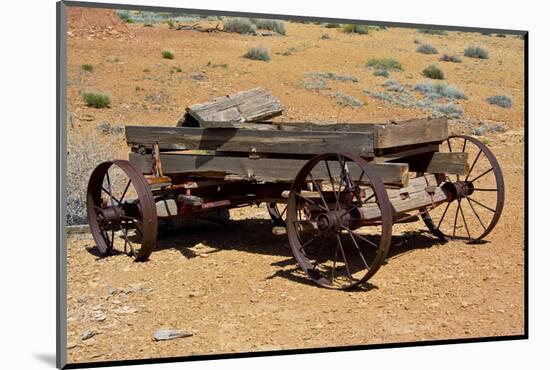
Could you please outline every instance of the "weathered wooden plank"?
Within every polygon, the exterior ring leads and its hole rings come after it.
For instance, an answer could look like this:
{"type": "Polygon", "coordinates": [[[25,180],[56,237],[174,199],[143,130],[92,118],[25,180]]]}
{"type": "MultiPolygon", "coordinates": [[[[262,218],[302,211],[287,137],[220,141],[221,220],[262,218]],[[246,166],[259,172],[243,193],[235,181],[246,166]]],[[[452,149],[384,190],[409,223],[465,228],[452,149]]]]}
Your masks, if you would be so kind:
{"type": "MultiPolygon", "coordinates": [[[[279,100],[262,87],[258,87],[253,89],[222,97],[219,97],[209,102],[198,104],[194,104],[186,109],[186,113],[195,119],[201,125],[207,122],[215,121],[250,122],[272,118],[282,113],[283,108],[279,100]]],[[[178,121],[178,125],[182,125],[185,119],[178,121]]]]}
{"type": "Polygon", "coordinates": [[[416,120],[401,124],[377,125],[374,139],[376,149],[388,148],[400,146],[442,141],[448,139],[448,127],[446,118],[440,118],[436,119],[428,119],[416,120]]]}
{"type": "Polygon", "coordinates": [[[181,127],[126,126],[126,140],[129,145],[151,145],[155,143],[159,144],[160,149],[179,150],[193,149],[214,150],[225,152],[246,152],[289,154],[303,154],[312,155],[331,152],[350,152],[365,157],[373,156],[373,133],[304,132],[264,131],[237,129],[208,129],[181,127]]]}
{"type": "MultiPolygon", "coordinates": [[[[409,186],[399,189],[389,190],[388,194],[394,215],[405,213],[431,205],[432,203],[437,203],[445,201],[447,197],[441,188],[437,186],[435,175],[427,175],[424,177],[420,177],[409,180],[409,186]],[[433,187],[434,191],[433,198],[426,190],[427,187],[433,187]]],[[[369,219],[376,219],[380,217],[380,208],[374,203],[366,203],[361,209],[362,217],[369,219]]]]}
{"type": "Polygon", "coordinates": [[[398,123],[388,123],[384,124],[372,123],[342,123],[332,124],[297,122],[274,122],[270,124],[269,122],[257,123],[225,122],[208,122],[200,125],[206,128],[244,128],[255,130],[303,131],[326,132],[353,132],[374,133],[374,149],[384,149],[424,143],[440,142],[448,138],[448,127],[446,118],[439,118],[437,119],[414,119],[398,123]]]}
{"type": "Polygon", "coordinates": [[[430,153],[403,158],[398,159],[400,163],[408,163],[410,171],[414,172],[450,174],[457,175],[465,175],[469,172],[468,157],[468,153],[458,152],[454,152],[450,153],[446,152],[433,152],[435,153],[430,153]]]}
{"type": "MultiPolygon", "coordinates": [[[[308,160],[292,159],[273,159],[269,158],[255,159],[244,157],[221,157],[210,155],[190,155],[165,153],[160,156],[164,174],[169,176],[173,174],[186,174],[200,176],[206,176],[214,178],[235,178],[269,182],[293,182],[296,176],[308,160]]],[[[408,184],[409,178],[408,165],[397,163],[385,163],[383,164],[373,164],[377,173],[381,177],[383,182],[389,185],[403,186],[408,184]]],[[[134,164],[145,174],[151,174],[152,156],[146,154],[130,153],[130,161],[134,164]]],[[[313,175],[316,180],[328,180],[328,175],[323,166],[316,166],[316,171],[313,171],[313,175]]],[[[354,163],[348,162],[348,167],[355,179],[359,178],[361,170],[354,163]]],[[[333,178],[339,173],[340,169],[338,162],[328,161],[333,178]]]]}
{"type": "Polygon", "coordinates": [[[439,151],[439,143],[428,143],[426,144],[422,144],[410,145],[406,146],[394,147],[390,149],[382,150],[375,150],[375,161],[378,162],[394,161],[401,158],[409,157],[427,153],[433,153],[439,151]]]}

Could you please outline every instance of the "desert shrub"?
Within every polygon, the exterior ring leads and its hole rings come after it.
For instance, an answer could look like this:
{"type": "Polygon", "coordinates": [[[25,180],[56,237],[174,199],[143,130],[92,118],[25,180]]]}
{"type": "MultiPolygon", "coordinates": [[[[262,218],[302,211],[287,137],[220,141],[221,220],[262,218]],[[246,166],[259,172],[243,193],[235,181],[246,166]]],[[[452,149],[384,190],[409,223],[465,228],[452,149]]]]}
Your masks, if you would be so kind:
{"type": "Polygon", "coordinates": [[[415,91],[419,91],[421,93],[425,96],[432,99],[442,98],[457,99],[467,99],[467,97],[458,87],[441,82],[434,83],[434,82],[427,81],[427,82],[417,84],[414,88],[415,91]]]}
{"type": "Polygon", "coordinates": [[[277,33],[282,35],[286,35],[285,26],[284,27],[284,22],[279,20],[265,19],[251,19],[251,23],[255,24],[257,29],[261,29],[273,31],[277,33]]]}
{"type": "Polygon", "coordinates": [[[81,136],[69,135],[67,138],[67,143],[66,196],[66,220],[68,225],[87,224],[86,205],[86,191],[90,175],[97,165],[104,161],[113,159],[113,148],[117,148],[120,144],[121,138],[118,134],[101,135],[101,138],[94,133],[91,137],[86,137],[84,141],[81,136]]]}
{"type": "Polygon", "coordinates": [[[128,11],[118,11],[117,13],[120,19],[125,23],[133,23],[133,20],[132,20],[128,11]]]}
{"type": "Polygon", "coordinates": [[[143,27],[153,27],[153,24],[151,23],[145,23],[144,22],[143,27]]]}
{"type": "Polygon", "coordinates": [[[501,38],[506,38],[506,35],[501,33],[497,33],[496,36],[496,37],[501,38]]]}
{"type": "Polygon", "coordinates": [[[423,75],[429,78],[436,79],[440,79],[438,80],[444,79],[444,74],[442,70],[435,65],[430,65],[422,71],[423,75]]]}
{"type": "Polygon", "coordinates": [[[462,107],[456,104],[452,103],[448,103],[446,104],[439,104],[434,107],[436,111],[437,112],[449,118],[458,118],[462,116],[464,112],[464,111],[462,107]]]}
{"type": "Polygon", "coordinates": [[[174,56],[173,52],[167,50],[163,50],[161,54],[163,58],[168,59],[173,59],[174,57],[174,56]]]}
{"type": "Polygon", "coordinates": [[[169,28],[174,28],[174,24],[175,25],[173,20],[172,19],[168,19],[164,22],[168,25],[169,28]]]}
{"type": "Polygon", "coordinates": [[[95,92],[87,91],[82,94],[82,97],[85,102],[87,106],[97,108],[103,108],[109,106],[111,102],[110,96],[106,94],[95,92]]]}
{"type": "Polygon", "coordinates": [[[228,18],[224,20],[224,30],[230,32],[235,32],[241,34],[256,34],[256,26],[247,18],[228,18]]]}
{"type": "Polygon", "coordinates": [[[307,75],[315,79],[316,78],[332,80],[339,81],[345,81],[357,82],[360,80],[356,77],[351,75],[340,75],[330,72],[312,72],[307,75]]]}
{"type": "Polygon", "coordinates": [[[142,72],[147,73],[151,71],[147,68],[146,68],[142,70],[144,71],[142,72]]]}
{"type": "Polygon", "coordinates": [[[468,46],[464,51],[464,55],[467,57],[483,59],[489,59],[489,54],[488,50],[485,49],[478,46],[468,46]]]}
{"type": "Polygon", "coordinates": [[[329,89],[328,83],[324,79],[320,78],[310,78],[302,83],[303,87],[308,90],[322,90],[329,89]]]}
{"type": "Polygon", "coordinates": [[[418,33],[436,35],[447,35],[446,31],[442,30],[432,29],[418,29],[417,31],[418,33]]]}
{"type": "Polygon", "coordinates": [[[326,39],[330,39],[330,36],[329,35],[325,33],[326,34],[321,34],[323,35],[319,38],[326,40],[326,39]]]}
{"type": "Polygon", "coordinates": [[[342,29],[343,33],[347,33],[368,34],[368,27],[364,25],[352,24],[345,24],[342,29]]]}
{"type": "Polygon", "coordinates": [[[401,63],[394,59],[388,58],[372,58],[367,61],[366,65],[367,67],[371,67],[377,69],[393,70],[397,70],[399,71],[403,69],[401,63]]]}
{"type": "Polygon", "coordinates": [[[339,28],[342,26],[338,23],[325,23],[323,26],[323,27],[328,28],[339,28]]]}
{"type": "Polygon", "coordinates": [[[93,66],[90,64],[82,64],[81,67],[81,69],[88,72],[92,72],[93,70],[93,66]]]}
{"type": "Polygon", "coordinates": [[[407,92],[384,92],[376,93],[378,92],[373,92],[365,88],[362,92],[366,95],[376,99],[385,101],[393,105],[394,105],[406,108],[412,108],[415,104],[414,97],[407,92]]]}
{"type": "Polygon", "coordinates": [[[394,79],[388,79],[390,80],[386,80],[382,85],[383,86],[389,91],[397,92],[401,92],[405,89],[404,88],[400,83],[400,82],[394,79]]]}
{"type": "Polygon", "coordinates": [[[506,108],[510,108],[512,105],[512,100],[509,96],[499,95],[494,95],[496,96],[491,96],[486,99],[486,101],[490,104],[491,104],[506,108]]]}
{"type": "Polygon", "coordinates": [[[457,63],[461,63],[463,61],[457,56],[452,55],[444,54],[440,59],[440,61],[457,63]]]}
{"type": "Polygon", "coordinates": [[[269,52],[268,49],[262,46],[258,46],[251,48],[242,56],[244,57],[253,60],[259,60],[266,61],[266,62],[270,60],[269,52]]]}
{"type": "Polygon", "coordinates": [[[373,73],[374,77],[375,76],[389,77],[389,73],[388,70],[384,69],[376,69],[373,73]]]}
{"type": "Polygon", "coordinates": [[[423,54],[437,54],[438,52],[438,51],[435,47],[431,45],[426,43],[422,43],[417,47],[416,51],[423,54]]]}
{"type": "Polygon", "coordinates": [[[336,93],[331,93],[327,95],[335,98],[338,105],[347,106],[355,108],[359,108],[363,106],[365,104],[361,101],[360,101],[352,96],[346,95],[340,92],[334,92],[336,93]]]}
{"type": "Polygon", "coordinates": [[[170,69],[170,73],[180,73],[182,72],[182,68],[178,66],[177,67],[173,67],[170,69]]]}

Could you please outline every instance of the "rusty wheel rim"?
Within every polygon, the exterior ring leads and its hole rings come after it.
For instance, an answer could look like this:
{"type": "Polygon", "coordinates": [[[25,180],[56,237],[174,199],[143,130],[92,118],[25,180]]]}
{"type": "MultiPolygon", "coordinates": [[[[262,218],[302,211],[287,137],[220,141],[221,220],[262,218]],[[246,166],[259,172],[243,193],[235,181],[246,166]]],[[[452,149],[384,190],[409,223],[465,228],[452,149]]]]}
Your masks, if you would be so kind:
{"type": "Polygon", "coordinates": [[[454,135],[441,144],[441,151],[452,152],[468,152],[469,171],[468,175],[450,175],[446,176],[445,182],[466,184],[468,191],[463,195],[428,212],[424,210],[422,217],[429,230],[440,239],[444,241],[453,240],[462,240],[468,243],[478,243],[491,232],[497,224],[503,210],[505,195],[505,189],[502,171],[495,156],[486,145],[477,139],[466,135],[454,135]]]}
{"type": "Polygon", "coordinates": [[[144,177],[130,162],[122,160],[116,160],[102,163],[96,167],[90,177],[87,192],[87,212],[89,225],[97,247],[102,254],[106,255],[116,251],[122,251],[134,257],[137,262],[147,260],[154,248],[157,236],[157,218],[154,200],[151,190],[144,177]]]}
{"type": "Polygon", "coordinates": [[[387,255],[391,243],[392,231],[392,211],[386,190],[378,175],[362,158],[348,153],[331,153],[317,156],[307,162],[295,179],[289,194],[286,222],[287,235],[293,254],[301,268],[311,280],[323,287],[334,289],[347,289],[355,287],[365,282],[377,272],[387,255]],[[380,209],[381,219],[376,221],[376,226],[358,227],[358,208],[365,205],[374,206],[380,209]],[[304,226],[311,224],[314,219],[317,227],[313,234],[304,231],[304,226]],[[324,172],[323,177],[328,180],[321,183],[316,178],[318,174],[324,172]],[[334,168],[341,173],[335,176],[334,168]],[[301,189],[313,189],[308,192],[301,189]]]}

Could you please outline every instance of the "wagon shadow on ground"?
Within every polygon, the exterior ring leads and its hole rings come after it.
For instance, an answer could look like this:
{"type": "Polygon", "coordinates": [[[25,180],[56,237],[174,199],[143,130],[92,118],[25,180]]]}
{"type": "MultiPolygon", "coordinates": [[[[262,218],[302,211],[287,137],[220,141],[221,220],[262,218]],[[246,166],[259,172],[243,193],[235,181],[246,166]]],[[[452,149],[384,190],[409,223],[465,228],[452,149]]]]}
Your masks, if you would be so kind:
{"type": "MultiPolygon", "coordinates": [[[[243,220],[235,220],[226,225],[206,224],[193,227],[185,227],[161,234],[158,239],[155,250],[176,249],[187,258],[195,258],[205,254],[216,253],[223,250],[230,250],[281,257],[280,261],[272,262],[272,266],[280,267],[276,272],[265,278],[268,280],[279,277],[304,284],[316,286],[312,281],[308,279],[296,262],[288,243],[286,235],[272,235],[272,229],[273,223],[266,219],[247,219],[243,220]],[[196,251],[196,246],[201,244],[207,247],[207,251],[196,251]]],[[[426,230],[420,230],[412,232],[408,231],[393,237],[392,244],[384,264],[389,263],[392,259],[419,249],[425,249],[442,244],[439,240],[426,230]]],[[[366,283],[360,288],[355,289],[364,291],[377,288],[374,284],[366,283]]]]}

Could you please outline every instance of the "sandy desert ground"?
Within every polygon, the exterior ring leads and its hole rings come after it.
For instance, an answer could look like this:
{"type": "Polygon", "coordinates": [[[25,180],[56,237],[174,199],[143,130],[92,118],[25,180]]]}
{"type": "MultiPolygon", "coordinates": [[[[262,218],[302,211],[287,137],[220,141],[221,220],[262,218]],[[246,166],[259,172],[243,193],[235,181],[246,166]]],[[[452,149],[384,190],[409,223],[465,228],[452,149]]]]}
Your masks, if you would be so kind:
{"type": "MultiPolygon", "coordinates": [[[[99,160],[128,157],[121,125],[175,125],[188,105],[258,86],[265,87],[280,99],[286,110],[276,121],[349,122],[385,122],[428,115],[419,107],[404,107],[367,95],[363,91],[385,92],[385,77],[377,77],[365,64],[369,58],[391,57],[403,64],[403,71],[390,73],[406,90],[427,79],[420,72],[431,63],[443,68],[446,82],[458,86],[469,98],[456,102],[465,110],[462,117],[450,120],[451,132],[475,134],[493,149],[505,175],[506,201],[502,218],[484,245],[469,245],[458,242],[440,244],[420,222],[395,226],[393,245],[386,263],[363,290],[333,291],[319,288],[308,281],[297,267],[285,237],[272,235],[269,217],[264,206],[232,210],[230,226],[191,229],[159,239],[158,248],[147,263],[135,263],[124,254],[99,258],[90,234],[68,235],[68,362],[81,362],[367,344],[524,334],[524,105],[523,40],[515,36],[500,37],[464,32],[449,32],[445,35],[422,34],[413,29],[389,28],[364,35],[348,34],[319,25],[285,22],[286,36],[265,37],[230,33],[205,33],[171,30],[164,23],[146,27],[141,24],[127,25],[133,37],[105,37],[92,33],[68,37],[68,160],[76,184],[81,184],[99,160]],[[358,81],[329,81],[327,90],[305,88],[313,72],[352,76],[358,81]],[[97,109],[85,106],[80,93],[90,90],[105,92],[113,98],[109,108],[97,109]],[[153,342],[152,335],[158,328],[177,328],[195,333],[191,337],[161,342],[153,342]],[[269,47],[271,59],[268,63],[242,58],[248,48],[259,45],[269,47]],[[481,45],[490,51],[490,59],[477,59],[461,56],[466,45],[481,45]],[[510,95],[513,107],[503,108],[485,102],[490,95],[510,95]],[[358,108],[340,104],[330,93],[352,96],[364,104],[358,108]],[[431,56],[416,52],[416,40],[434,45],[440,53],[431,56]],[[462,63],[439,62],[442,53],[460,55],[462,63]],[[162,59],[162,50],[173,50],[174,59],[162,59]],[[82,341],[85,331],[94,331],[93,337],[82,341]],[[93,72],[82,70],[83,64],[93,65],[93,72]]],[[[412,92],[413,99],[422,99],[418,92],[412,92]]]]}

